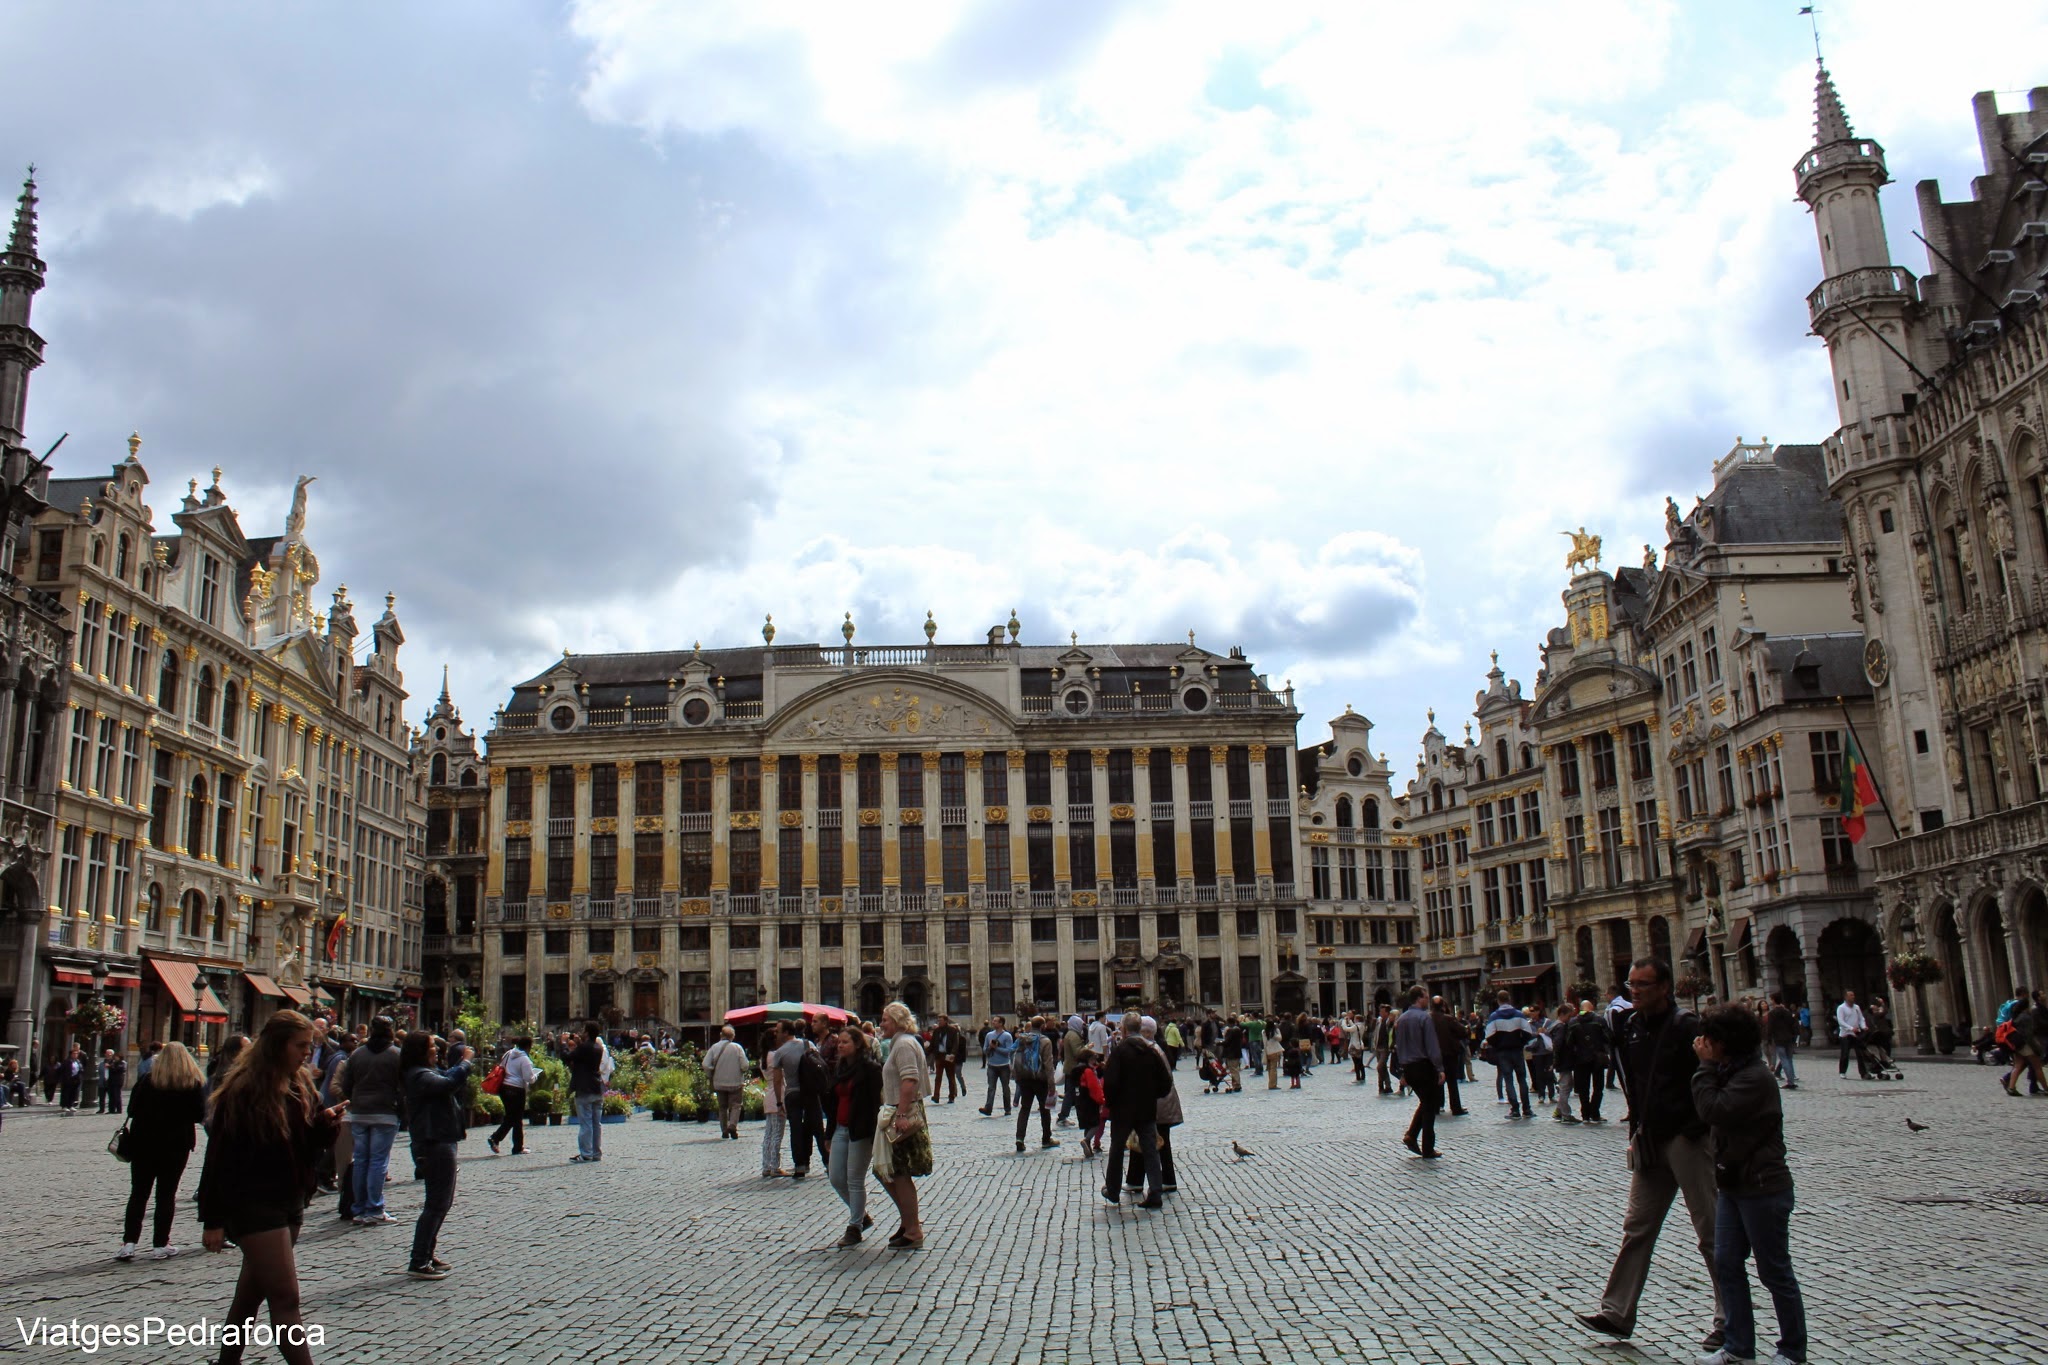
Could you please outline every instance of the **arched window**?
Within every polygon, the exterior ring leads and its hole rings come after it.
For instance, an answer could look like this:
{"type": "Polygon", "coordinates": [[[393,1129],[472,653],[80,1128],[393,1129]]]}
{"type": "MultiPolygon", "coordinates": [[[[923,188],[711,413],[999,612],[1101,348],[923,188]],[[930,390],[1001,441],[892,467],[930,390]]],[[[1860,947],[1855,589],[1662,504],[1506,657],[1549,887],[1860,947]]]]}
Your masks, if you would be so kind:
{"type": "Polygon", "coordinates": [[[94,567],[103,567],[105,557],[105,541],[103,536],[93,536],[91,543],[90,559],[94,567]]]}
{"type": "Polygon", "coordinates": [[[1352,828],[1354,815],[1351,799],[1347,796],[1340,795],[1335,804],[1335,820],[1337,828],[1352,828]]]}
{"type": "Polygon", "coordinates": [[[447,779],[446,755],[436,754],[432,758],[430,766],[430,783],[437,785],[444,784],[447,779]]]}
{"type": "Polygon", "coordinates": [[[161,884],[153,882],[148,886],[145,898],[145,927],[148,932],[161,933],[163,929],[164,895],[161,884]]]}
{"type": "Polygon", "coordinates": [[[185,846],[190,856],[200,857],[207,848],[209,803],[207,786],[204,778],[195,776],[192,780],[188,793],[185,846]]]}
{"type": "Polygon", "coordinates": [[[121,581],[126,582],[130,567],[131,541],[128,534],[122,532],[117,539],[115,565],[114,573],[121,581]]]}
{"type": "Polygon", "coordinates": [[[1362,824],[1365,829],[1380,829],[1380,810],[1376,799],[1368,797],[1362,803],[1362,824]]]}
{"type": "Polygon", "coordinates": [[[241,697],[237,684],[230,679],[224,685],[222,691],[222,708],[220,720],[220,733],[223,739],[231,742],[235,740],[238,732],[241,697]]]}
{"type": "Polygon", "coordinates": [[[460,785],[464,787],[475,787],[477,780],[475,769],[465,769],[461,776],[460,785]]]}
{"type": "Polygon", "coordinates": [[[1444,790],[1440,782],[1431,782],[1431,810],[1436,811],[1444,810],[1444,790]]]}
{"type": "Polygon", "coordinates": [[[1475,780],[1482,782],[1487,781],[1486,760],[1482,757],[1475,759],[1475,780]]]}
{"type": "Polygon", "coordinates": [[[1747,673],[1747,690],[1750,712],[1753,715],[1761,711],[1759,691],[1755,672],[1752,670],[1747,673]]]}
{"type": "Polygon", "coordinates": [[[1505,775],[1509,770],[1509,746],[1505,738],[1496,738],[1495,745],[1496,771],[1498,775],[1505,775]]]}
{"type": "Polygon", "coordinates": [[[157,702],[159,708],[176,714],[179,685],[179,660],[175,648],[166,648],[162,656],[158,683],[157,702]]]}
{"type": "Polygon", "coordinates": [[[211,665],[203,665],[198,676],[193,702],[192,720],[211,728],[215,723],[216,681],[211,665]]]}
{"type": "Polygon", "coordinates": [[[1519,751],[1519,768],[1526,771],[1534,765],[1534,755],[1532,745],[1522,744],[1519,751]]]}
{"type": "Polygon", "coordinates": [[[227,936],[228,916],[224,898],[216,897],[213,906],[213,938],[217,941],[225,941],[227,936]]]}
{"type": "Polygon", "coordinates": [[[190,890],[184,894],[181,901],[182,921],[181,928],[184,935],[189,938],[197,938],[204,935],[205,900],[202,893],[196,890],[190,890]]]}

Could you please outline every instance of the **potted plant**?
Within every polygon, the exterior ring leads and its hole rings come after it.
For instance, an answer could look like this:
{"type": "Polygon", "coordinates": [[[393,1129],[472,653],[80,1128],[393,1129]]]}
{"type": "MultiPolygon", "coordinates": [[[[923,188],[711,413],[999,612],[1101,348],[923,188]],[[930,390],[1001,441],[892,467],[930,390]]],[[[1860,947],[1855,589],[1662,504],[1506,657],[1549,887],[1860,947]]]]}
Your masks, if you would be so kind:
{"type": "Polygon", "coordinates": [[[93,1045],[90,1051],[98,1053],[98,1040],[106,1035],[124,1031],[127,1026],[125,1014],[119,1007],[100,999],[89,998],[80,1002],[67,1016],[67,1022],[72,1032],[91,1041],[93,1045]]]}
{"type": "Polygon", "coordinates": [[[1916,949],[1908,949],[1895,955],[1887,968],[1887,977],[1895,989],[1911,988],[1913,992],[1919,1046],[1922,1055],[1932,1055],[1936,1050],[1925,1000],[1924,986],[1941,982],[1945,975],[1941,963],[1937,958],[1916,949]]]}
{"type": "Polygon", "coordinates": [[[1673,991],[1675,996],[1691,998],[1696,1009],[1699,998],[1703,995],[1711,994],[1713,988],[1710,980],[1693,970],[1688,970],[1674,982],[1673,991]]]}
{"type": "Polygon", "coordinates": [[[630,1097],[620,1091],[607,1089],[602,1096],[601,1122],[607,1124],[624,1123],[630,1116],[633,1107],[630,1097]]]}
{"type": "Polygon", "coordinates": [[[474,1124],[479,1126],[486,1123],[494,1125],[502,1122],[504,1115],[504,1107],[502,1099],[497,1095],[480,1092],[473,1099],[472,1119],[474,1124]]]}

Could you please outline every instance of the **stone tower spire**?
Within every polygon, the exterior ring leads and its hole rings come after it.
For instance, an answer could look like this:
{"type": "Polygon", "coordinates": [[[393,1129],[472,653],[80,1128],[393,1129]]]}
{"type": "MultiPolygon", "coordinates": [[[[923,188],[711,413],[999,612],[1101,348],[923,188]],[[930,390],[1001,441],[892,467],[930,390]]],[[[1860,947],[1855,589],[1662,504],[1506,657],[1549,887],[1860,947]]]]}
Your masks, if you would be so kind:
{"type": "Polygon", "coordinates": [[[1816,146],[1826,146],[1834,143],[1852,141],[1853,133],[1838,93],[1825,66],[1817,64],[1816,100],[1816,146]]]}
{"type": "Polygon", "coordinates": [[[31,167],[19,199],[6,251],[0,255],[0,440],[10,451],[23,442],[29,373],[43,362],[43,340],[30,328],[33,297],[45,283],[45,264],[36,254],[36,188],[31,167]]]}

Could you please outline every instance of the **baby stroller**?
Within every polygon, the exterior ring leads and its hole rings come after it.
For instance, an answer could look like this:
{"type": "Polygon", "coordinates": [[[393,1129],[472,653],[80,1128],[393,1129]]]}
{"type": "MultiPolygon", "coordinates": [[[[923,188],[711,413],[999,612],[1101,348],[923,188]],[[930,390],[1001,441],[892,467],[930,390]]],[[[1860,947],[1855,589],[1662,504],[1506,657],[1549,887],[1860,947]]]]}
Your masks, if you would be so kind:
{"type": "Polygon", "coordinates": [[[1861,1036],[1858,1057],[1864,1079],[1881,1080],[1904,1080],[1904,1074],[1891,1055],[1892,1033],[1888,1030],[1868,1030],[1861,1036]]]}
{"type": "Polygon", "coordinates": [[[1212,1057],[1204,1059],[1198,1069],[1198,1073],[1205,1086],[1205,1093],[1215,1093],[1221,1090],[1228,1080],[1228,1070],[1219,1058],[1212,1057]]]}

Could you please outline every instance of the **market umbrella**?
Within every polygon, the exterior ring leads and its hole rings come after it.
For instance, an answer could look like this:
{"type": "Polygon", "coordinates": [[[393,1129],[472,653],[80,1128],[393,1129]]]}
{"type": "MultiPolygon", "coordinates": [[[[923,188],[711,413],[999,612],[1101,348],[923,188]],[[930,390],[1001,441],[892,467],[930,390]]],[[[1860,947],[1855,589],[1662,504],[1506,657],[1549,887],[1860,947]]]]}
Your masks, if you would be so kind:
{"type": "Polygon", "coordinates": [[[757,1005],[731,1010],[724,1015],[724,1022],[737,1025],[754,1024],[769,1020],[790,1020],[808,1017],[823,1017],[839,1023],[852,1017],[846,1011],[832,1006],[803,1002],[779,1001],[764,1005],[757,1005]]]}

